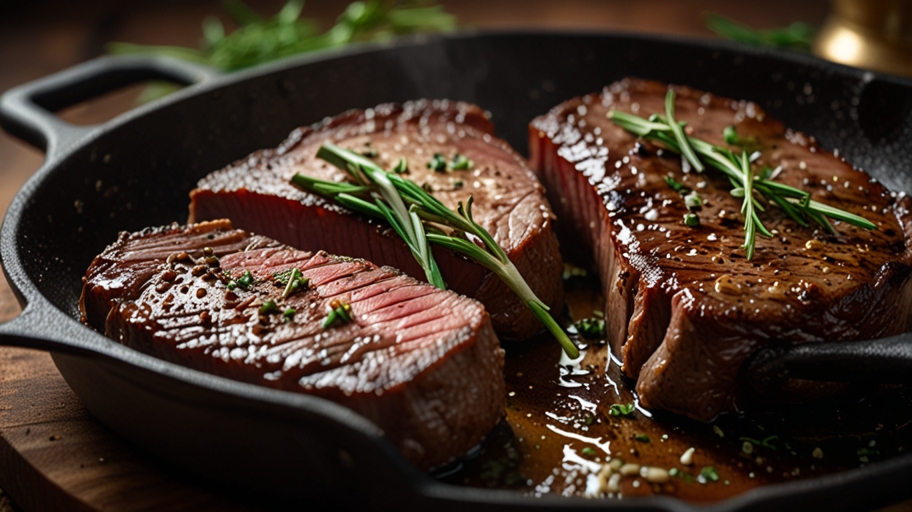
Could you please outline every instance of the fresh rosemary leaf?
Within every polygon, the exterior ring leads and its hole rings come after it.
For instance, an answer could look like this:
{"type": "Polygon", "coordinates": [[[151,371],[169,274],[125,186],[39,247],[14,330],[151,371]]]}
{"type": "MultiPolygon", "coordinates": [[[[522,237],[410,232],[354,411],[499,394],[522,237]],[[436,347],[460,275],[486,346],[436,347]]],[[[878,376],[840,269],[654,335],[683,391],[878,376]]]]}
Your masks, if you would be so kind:
{"type": "Polygon", "coordinates": [[[667,123],[679,145],[680,151],[691,165],[699,172],[703,172],[705,168],[701,161],[697,157],[695,153],[683,131],[682,127],[676,122],[674,116],[675,102],[675,93],[673,89],[669,89],[667,94],[665,103],[666,109],[667,123]]]}

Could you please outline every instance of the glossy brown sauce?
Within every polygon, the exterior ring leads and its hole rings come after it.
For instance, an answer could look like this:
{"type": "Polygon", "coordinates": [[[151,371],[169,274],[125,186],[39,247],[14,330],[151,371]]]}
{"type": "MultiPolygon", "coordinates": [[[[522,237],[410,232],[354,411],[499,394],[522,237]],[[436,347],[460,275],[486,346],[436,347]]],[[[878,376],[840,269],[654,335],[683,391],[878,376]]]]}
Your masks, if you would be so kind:
{"type": "MultiPolygon", "coordinates": [[[[585,349],[579,366],[560,366],[560,348],[553,340],[544,339],[506,348],[506,417],[473,457],[440,473],[441,480],[476,487],[508,488],[536,496],[548,493],[606,498],[662,494],[694,502],[709,502],[732,497],[761,485],[815,477],[866,465],[900,455],[912,447],[912,401],[903,388],[853,389],[833,399],[797,406],[769,405],[746,412],[724,415],[709,423],[699,423],[681,417],[636,409],[630,417],[609,415],[611,404],[637,403],[630,382],[622,378],[617,363],[609,357],[607,344],[579,338],[585,349]],[[616,478],[617,487],[598,484],[600,468],[614,458],[614,475],[622,462],[624,475],[616,478]],[[677,473],[662,484],[648,481],[646,466],[677,473]],[[681,464],[682,454],[694,447],[691,464],[681,464]]],[[[593,275],[565,281],[568,312],[574,321],[593,316],[593,311],[604,311],[597,278],[593,275]]]]}

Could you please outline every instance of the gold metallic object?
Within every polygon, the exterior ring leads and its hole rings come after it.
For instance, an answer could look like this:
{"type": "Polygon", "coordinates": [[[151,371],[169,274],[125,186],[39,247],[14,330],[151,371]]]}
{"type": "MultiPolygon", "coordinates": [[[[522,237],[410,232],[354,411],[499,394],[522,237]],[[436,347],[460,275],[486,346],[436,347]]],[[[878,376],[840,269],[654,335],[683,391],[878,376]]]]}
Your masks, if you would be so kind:
{"type": "Polygon", "coordinates": [[[820,57],[845,64],[900,75],[912,76],[912,0],[831,0],[831,12],[814,43],[813,52],[820,57]]]}

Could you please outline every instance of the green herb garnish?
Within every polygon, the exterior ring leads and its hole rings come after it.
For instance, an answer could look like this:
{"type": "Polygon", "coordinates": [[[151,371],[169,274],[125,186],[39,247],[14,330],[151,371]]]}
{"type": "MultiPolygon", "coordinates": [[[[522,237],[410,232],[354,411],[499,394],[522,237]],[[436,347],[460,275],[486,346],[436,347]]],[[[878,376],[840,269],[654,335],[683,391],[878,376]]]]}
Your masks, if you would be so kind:
{"type": "Polygon", "coordinates": [[[397,163],[392,170],[396,174],[405,174],[409,172],[408,163],[407,159],[403,158],[400,158],[397,163]]]}
{"type": "Polygon", "coordinates": [[[620,416],[629,417],[633,415],[635,408],[634,403],[630,403],[626,404],[612,404],[609,409],[609,415],[617,417],[620,416]]]}
{"type": "Polygon", "coordinates": [[[664,177],[666,183],[676,192],[681,193],[685,191],[689,191],[690,189],[684,185],[676,181],[673,177],[669,176],[664,177]]]}
{"type": "Polygon", "coordinates": [[[684,224],[689,227],[698,227],[700,224],[700,220],[697,215],[692,213],[684,214],[683,220],[684,224]]]}
{"type": "Polygon", "coordinates": [[[723,138],[726,144],[734,146],[739,146],[745,148],[745,149],[756,144],[756,139],[753,135],[747,138],[743,138],[738,135],[734,126],[728,125],[723,130],[723,138]]]}
{"type": "Polygon", "coordinates": [[[305,290],[310,279],[304,277],[298,268],[294,268],[283,272],[281,278],[278,273],[275,276],[276,283],[285,286],[282,296],[283,300],[299,290],[305,290]]]}
{"type": "Polygon", "coordinates": [[[356,183],[339,183],[320,180],[297,173],[292,179],[292,183],[306,190],[331,199],[357,212],[387,221],[405,242],[425,272],[428,282],[442,289],[447,288],[430,249],[430,243],[455,251],[471,258],[493,272],[518,295],[523,302],[554,336],[571,358],[579,357],[578,349],[548,312],[549,308],[534,293],[504,251],[484,228],[473,220],[471,207],[473,202],[471,195],[464,205],[460,202],[456,212],[450,210],[423,188],[399,175],[385,171],[375,163],[353,152],[331,144],[323,144],[316,155],[348,173],[356,183]],[[444,234],[440,226],[446,227],[464,235],[452,236],[444,234]],[[465,235],[472,235],[480,244],[467,240],[465,235]]]}
{"type": "Polygon", "coordinates": [[[702,140],[686,136],[683,132],[684,124],[675,122],[673,116],[675,91],[670,89],[666,97],[666,119],[656,113],[647,119],[632,114],[611,110],[607,117],[623,128],[646,139],[660,142],[667,148],[682,155],[698,171],[708,166],[722,172],[733,185],[732,195],[743,199],[741,211],[745,220],[745,240],[743,246],[747,259],[751,259],[754,253],[757,232],[766,237],[772,236],[760,220],[757,212],[766,211],[754,195],[755,191],[782,209],[789,217],[802,226],[808,226],[808,218],[835,234],[835,230],[826,217],[832,218],[866,229],[877,229],[876,225],[860,216],[811,200],[809,193],[772,180],[772,175],[754,176],[750,164],[759,157],[759,151],[750,155],[745,151],[737,154],[725,148],[712,145],[702,140]]]}
{"type": "Polygon", "coordinates": [[[448,167],[452,170],[469,170],[473,168],[474,163],[465,156],[461,154],[457,153],[453,158],[448,167]]]}
{"type": "MultiPolygon", "coordinates": [[[[247,289],[255,283],[255,279],[251,272],[248,269],[241,277],[234,281],[235,285],[245,290],[247,289]]],[[[229,290],[230,288],[230,283],[229,284],[229,290]]]]}
{"type": "Polygon", "coordinates": [[[684,196],[685,204],[688,209],[695,209],[699,208],[703,206],[703,202],[701,197],[694,191],[691,191],[688,195],[684,196]]]}
{"type": "Polygon", "coordinates": [[[808,52],[811,50],[816,30],[813,26],[799,22],[793,23],[786,27],[763,30],[757,30],[735,22],[717,14],[708,14],[706,24],[709,29],[723,37],[731,40],[752,45],[785,48],[808,52]]]}
{"type": "Polygon", "coordinates": [[[330,311],[322,326],[325,329],[329,328],[337,324],[346,324],[352,321],[351,305],[334,298],[330,303],[330,311]]]}
{"type": "Polygon", "coordinates": [[[650,439],[649,436],[642,434],[637,434],[639,435],[635,435],[634,439],[639,442],[644,443],[650,443],[650,439]]]}
{"type": "Polygon", "coordinates": [[[589,318],[585,318],[575,323],[575,326],[580,335],[589,339],[603,339],[606,333],[605,328],[605,320],[598,318],[591,317],[589,318]]]}
{"type": "Polygon", "coordinates": [[[275,301],[273,300],[267,300],[259,309],[259,314],[264,315],[276,313],[279,313],[279,310],[275,301]]]}
{"type": "Polygon", "coordinates": [[[779,439],[777,435],[773,435],[767,437],[762,440],[758,440],[753,438],[747,437],[740,437],[739,440],[750,443],[753,445],[762,447],[774,450],[778,449],[773,443],[779,439]]]}
{"type": "Polygon", "coordinates": [[[587,446],[581,450],[581,454],[588,456],[593,456],[597,454],[596,450],[591,447],[587,446]]]}
{"type": "Polygon", "coordinates": [[[284,310],[283,315],[284,321],[291,321],[296,313],[296,310],[293,308],[288,308],[284,310]]]}
{"type": "Polygon", "coordinates": [[[701,477],[707,481],[717,482],[720,478],[716,469],[711,466],[703,467],[700,473],[700,477],[701,477]]]}
{"type": "Polygon", "coordinates": [[[435,153],[432,159],[427,163],[427,167],[437,172],[445,172],[447,169],[447,163],[445,157],[440,153],[435,153]]]}

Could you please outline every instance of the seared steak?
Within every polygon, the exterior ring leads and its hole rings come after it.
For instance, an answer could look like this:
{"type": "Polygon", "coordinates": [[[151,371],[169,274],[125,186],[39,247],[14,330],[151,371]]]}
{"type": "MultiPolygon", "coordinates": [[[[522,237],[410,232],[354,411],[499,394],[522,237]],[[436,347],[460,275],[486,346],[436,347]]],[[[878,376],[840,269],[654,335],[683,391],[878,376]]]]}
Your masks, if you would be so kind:
{"type": "Polygon", "coordinates": [[[531,123],[530,138],[533,166],[543,180],[560,219],[560,228],[593,253],[606,298],[610,348],[623,359],[623,371],[634,380],[643,405],[706,420],[735,406],[738,368],[751,353],[770,340],[800,342],[867,339],[905,331],[912,306],[908,200],[896,202],[895,195],[836,155],[817,146],[811,137],[785,128],[752,102],[730,100],[685,87],[677,87],[676,118],[686,122],[696,137],[724,147],[723,128],[733,124],[741,137],[753,137],[762,156],[756,165],[782,169],[776,180],[811,192],[814,199],[865,217],[879,227],[873,232],[835,221],[836,237],[815,226],[801,227],[772,204],[759,216],[775,238],[758,237],[754,259],[747,261],[740,247],[744,240],[741,200],[730,195],[731,185],[715,171],[685,173],[679,156],[641,140],[606,119],[611,108],[640,115],[663,114],[667,85],[630,78],[607,87],[604,91],[565,102],[531,123]],[[683,198],[665,182],[666,175],[697,191],[704,201],[698,228],[681,223],[687,210],[683,198]]]}
{"type": "Polygon", "coordinates": [[[387,267],[380,268],[366,261],[292,249],[266,238],[235,230],[224,220],[182,227],[174,226],[130,234],[124,233],[94,261],[87,273],[81,303],[85,322],[127,346],[188,367],[255,384],[320,396],[348,406],[376,423],[413,464],[425,469],[442,464],[474,447],[503,416],[503,354],[484,308],[473,300],[424,284],[387,267]],[[335,301],[350,305],[351,322],[322,327],[335,301]],[[283,298],[290,272],[296,268],[309,283],[283,298]],[[249,271],[254,282],[247,286],[242,277],[249,271]]]}
{"type": "MultiPolygon", "coordinates": [[[[370,156],[386,169],[391,169],[404,157],[408,163],[408,178],[426,187],[451,209],[472,195],[474,219],[492,234],[542,301],[554,309],[562,305],[561,261],[556,238],[552,231],[552,215],[540,184],[522,159],[505,142],[493,136],[493,127],[480,108],[462,103],[443,101],[420,101],[400,106],[389,104],[366,110],[353,110],[312,127],[295,130],[277,149],[260,151],[204,178],[191,194],[190,222],[229,217],[237,227],[256,232],[305,250],[320,250],[357,257],[395,267],[420,280],[426,277],[403,241],[385,224],[369,220],[293,186],[289,181],[296,172],[336,182],[347,178],[347,174],[315,157],[319,146],[328,141],[370,156]],[[438,153],[444,160],[441,165],[448,168],[458,154],[473,162],[469,169],[430,169],[438,153]]],[[[524,340],[543,327],[510,289],[488,270],[449,251],[434,247],[434,254],[449,288],[483,303],[491,316],[495,331],[502,337],[524,340]]]]}

